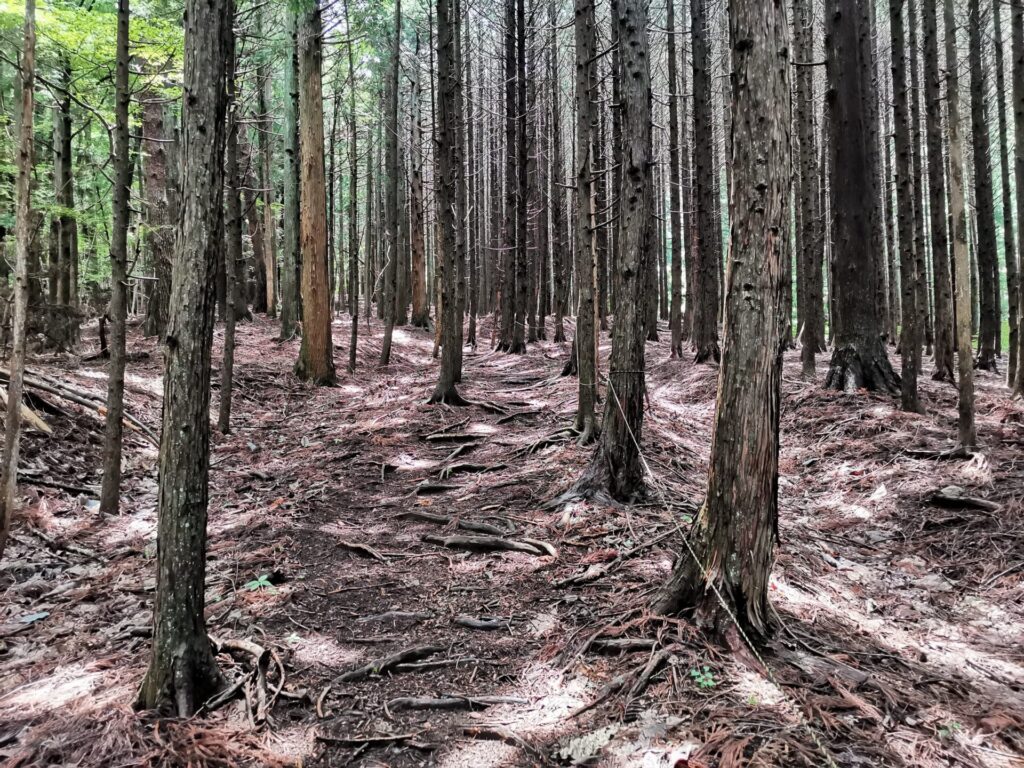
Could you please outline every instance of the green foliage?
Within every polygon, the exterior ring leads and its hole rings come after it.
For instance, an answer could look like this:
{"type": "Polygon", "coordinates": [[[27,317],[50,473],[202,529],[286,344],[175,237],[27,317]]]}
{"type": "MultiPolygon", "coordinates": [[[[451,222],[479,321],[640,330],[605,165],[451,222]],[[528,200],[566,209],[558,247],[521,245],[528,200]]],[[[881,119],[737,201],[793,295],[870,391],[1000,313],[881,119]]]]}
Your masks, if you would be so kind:
{"type": "Polygon", "coordinates": [[[699,668],[690,668],[689,674],[698,688],[703,689],[707,689],[714,688],[717,684],[713,671],[705,665],[699,668]]]}
{"type": "Polygon", "coordinates": [[[273,593],[276,591],[272,583],[268,574],[261,574],[258,578],[250,581],[243,585],[243,589],[250,591],[266,591],[273,593]]]}

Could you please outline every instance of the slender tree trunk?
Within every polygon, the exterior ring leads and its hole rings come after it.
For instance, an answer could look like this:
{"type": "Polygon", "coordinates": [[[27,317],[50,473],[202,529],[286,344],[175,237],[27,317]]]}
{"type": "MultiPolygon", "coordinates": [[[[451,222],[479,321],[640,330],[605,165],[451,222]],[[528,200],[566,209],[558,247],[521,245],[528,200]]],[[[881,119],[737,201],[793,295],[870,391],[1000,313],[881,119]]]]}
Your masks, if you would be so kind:
{"type": "Polygon", "coordinates": [[[11,527],[11,518],[16,506],[17,482],[21,427],[21,412],[25,363],[25,342],[28,295],[28,270],[29,252],[34,235],[32,231],[31,186],[33,162],[35,102],[34,98],[36,33],[35,24],[35,0],[26,0],[20,66],[20,103],[18,113],[15,194],[15,239],[16,243],[14,293],[14,310],[11,327],[12,349],[9,365],[10,371],[7,394],[3,464],[0,475],[0,557],[2,557],[11,527]]]}
{"type": "Polygon", "coordinates": [[[691,0],[694,110],[694,127],[693,150],[695,221],[695,252],[693,275],[695,282],[693,323],[691,340],[695,353],[695,362],[719,361],[718,320],[720,299],[719,280],[721,247],[719,243],[721,220],[715,216],[715,175],[710,42],[709,35],[708,0],[691,0]]]}
{"type": "Polygon", "coordinates": [[[1000,316],[996,243],[992,182],[987,91],[987,80],[982,60],[982,38],[980,0],[969,0],[968,9],[971,115],[971,129],[973,146],[975,205],[977,228],[977,255],[980,307],[978,353],[975,364],[978,369],[996,371],[996,343],[1000,332],[1000,316]]]}
{"type": "Polygon", "coordinates": [[[682,281],[683,277],[682,263],[683,253],[682,230],[682,206],[680,184],[680,108],[682,104],[685,121],[685,98],[679,89],[674,0],[666,0],[669,106],[669,164],[668,168],[669,184],[671,240],[671,309],[670,313],[671,349],[671,359],[681,359],[683,355],[682,281]]]}
{"type": "MultiPolygon", "coordinates": [[[[620,43],[620,72],[623,133],[621,188],[617,191],[621,202],[617,244],[617,297],[606,401],[600,442],[578,488],[587,493],[607,493],[615,499],[626,500],[636,497],[644,488],[640,451],[645,390],[644,359],[646,312],[645,294],[649,289],[653,240],[655,235],[652,172],[652,99],[647,24],[647,3],[643,0],[618,0],[614,19],[620,43]]],[[[581,366],[581,383],[585,374],[581,366]]]]}
{"type": "Polygon", "coordinates": [[[879,257],[880,218],[877,161],[877,133],[869,124],[878,118],[872,71],[870,10],[866,0],[837,0],[835,12],[826,13],[826,48],[829,97],[830,202],[833,268],[830,286],[835,299],[834,320],[835,345],[825,387],[850,392],[863,389],[896,392],[900,382],[887,357],[880,331],[879,295],[875,260],[879,257]]]}
{"type": "MultiPolygon", "coordinates": [[[[272,95],[273,85],[269,69],[264,63],[257,68],[257,83],[259,119],[263,127],[258,133],[258,144],[260,159],[260,170],[259,174],[262,200],[263,228],[265,235],[264,257],[265,261],[267,313],[269,317],[277,317],[278,286],[276,249],[276,229],[274,207],[275,196],[272,169],[272,150],[275,120],[268,107],[268,95],[272,95]]],[[[262,15],[270,12],[269,6],[261,10],[257,18],[259,26],[258,34],[262,35],[262,15]]]]}
{"type": "Polygon", "coordinates": [[[233,7],[230,1],[187,0],[184,17],[185,33],[183,89],[190,96],[183,101],[181,215],[178,220],[173,267],[171,306],[165,349],[164,401],[158,476],[157,575],[153,614],[152,656],[140,691],[138,704],[147,709],[172,709],[180,717],[190,717],[218,687],[221,680],[207,634],[204,620],[210,421],[209,417],[211,352],[214,319],[216,266],[223,243],[223,157],[225,142],[225,75],[233,7]]]}
{"type": "MultiPolygon", "coordinates": [[[[420,114],[420,75],[417,67],[413,84],[413,114],[411,124],[411,156],[412,164],[410,198],[412,269],[412,307],[411,324],[417,327],[425,328],[429,327],[429,305],[426,288],[427,271],[426,266],[424,209],[423,200],[423,173],[422,126],[420,114]]],[[[419,39],[417,35],[417,59],[419,58],[419,39]]]]}
{"type": "Polygon", "coordinates": [[[299,358],[294,371],[298,377],[324,386],[335,382],[331,325],[327,247],[326,192],[324,169],[323,110],[321,68],[322,44],[322,27],[319,0],[315,0],[310,6],[302,11],[298,26],[298,47],[300,90],[299,114],[300,118],[301,197],[300,238],[302,257],[301,281],[303,332],[299,358]]]}
{"type": "Polygon", "coordinates": [[[126,324],[127,308],[129,200],[132,183],[129,128],[129,0],[119,0],[117,13],[114,152],[113,216],[110,249],[111,279],[111,296],[108,314],[110,321],[109,357],[103,459],[103,475],[99,509],[106,514],[117,514],[119,508],[124,408],[124,382],[126,355],[126,324]]]}
{"type": "Polygon", "coordinates": [[[225,263],[227,309],[225,317],[218,420],[218,430],[226,435],[230,430],[234,362],[236,339],[236,325],[239,314],[239,303],[244,310],[244,295],[241,277],[243,262],[242,235],[242,209],[239,185],[239,135],[238,104],[236,84],[236,41],[233,28],[229,36],[227,74],[228,122],[224,161],[225,229],[225,246],[223,251],[225,263]]]}
{"type": "MultiPolygon", "coordinates": [[[[1017,230],[1016,231],[1018,256],[1020,260],[1019,266],[1017,290],[1018,309],[1018,324],[1024,316],[1024,293],[1019,284],[1019,274],[1024,271],[1024,0],[1011,0],[1012,74],[1012,89],[1014,124],[1014,175],[1016,191],[1017,230]]],[[[1013,383],[1016,397],[1024,396],[1024,335],[1018,327],[1016,342],[1017,346],[1017,364],[1016,377],[1013,383]]]]}
{"type": "MultiPolygon", "coordinates": [[[[1006,88],[1003,58],[1005,40],[1002,30],[1002,10],[1003,0],[993,0],[992,8],[994,25],[996,84],[1001,190],[1001,212],[1003,219],[1003,236],[1008,305],[1009,346],[1008,355],[1007,382],[1011,388],[1016,380],[1018,319],[1018,267],[1015,246],[1013,211],[1010,182],[1011,175],[1008,148],[1008,131],[1006,109],[1006,88]]],[[[997,328],[997,342],[1001,342],[1001,328],[997,328]]]]}
{"type": "MultiPolygon", "coordinates": [[[[977,444],[974,417],[974,388],[973,379],[970,265],[967,246],[968,236],[964,197],[964,145],[961,135],[961,123],[958,66],[946,66],[947,129],[949,136],[949,199],[952,227],[956,324],[958,372],[958,438],[961,449],[969,450],[977,444]]],[[[955,18],[953,8],[953,0],[943,0],[943,14],[946,40],[945,45],[946,60],[950,65],[958,62],[955,18]]]]}
{"type": "Polygon", "coordinates": [[[732,0],[729,5],[733,68],[730,210],[731,237],[722,361],[706,499],[671,578],[655,604],[659,613],[693,609],[696,623],[723,637],[730,630],[734,618],[751,639],[761,639],[770,633],[768,585],[777,537],[780,387],[783,335],[788,323],[783,316],[784,264],[790,219],[788,213],[791,183],[788,36],[784,4],[751,0],[732,0]]]}
{"type": "Polygon", "coordinates": [[[280,306],[281,339],[287,340],[295,335],[299,318],[296,275],[299,256],[300,222],[300,167],[298,125],[298,88],[297,11],[290,3],[286,9],[287,20],[286,25],[290,39],[289,53],[286,57],[285,64],[284,147],[285,161],[284,168],[282,261],[280,279],[280,306]]]}
{"type": "Polygon", "coordinates": [[[905,0],[889,0],[894,108],[894,130],[898,213],[897,220],[900,252],[901,302],[902,311],[900,344],[902,359],[901,382],[901,405],[904,411],[920,411],[917,387],[918,360],[920,353],[921,333],[917,286],[919,278],[916,269],[915,197],[912,172],[911,117],[908,104],[908,70],[903,11],[905,0]]]}
{"type": "MultiPolygon", "coordinates": [[[[824,349],[825,340],[821,334],[823,327],[823,288],[822,284],[823,232],[818,201],[820,194],[820,170],[818,164],[814,117],[815,101],[813,67],[802,65],[795,69],[796,87],[796,115],[799,152],[798,175],[799,183],[797,193],[801,223],[798,240],[800,248],[798,255],[803,289],[801,351],[802,371],[804,376],[813,378],[815,371],[815,354],[824,349]]],[[[808,63],[814,59],[814,26],[811,0],[796,0],[794,7],[794,56],[797,61],[808,63]]]]}
{"type": "Polygon", "coordinates": [[[597,437],[600,430],[596,420],[597,378],[595,282],[596,278],[596,233],[593,152],[596,118],[594,100],[597,79],[596,54],[596,21],[594,0],[575,0],[576,122],[576,216],[574,244],[578,294],[575,335],[570,360],[575,366],[578,376],[578,400],[574,426],[581,444],[589,443],[597,437]]]}
{"type": "Polygon", "coordinates": [[[163,100],[156,91],[148,91],[142,94],[142,138],[144,185],[146,240],[155,280],[150,290],[146,318],[143,328],[146,335],[162,337],[167,320],[171,273],[171,252],[173,248],[173,232],[169,209],[168,189],[171,183],[168,171],[168,150],[164,146],[170,132],[165,128],[163,100]]]}
{"type": "Polygon", "coordinates": [[[458,16],[452,12],[451,0],[437,0],[437,68],[439,89],[438,110],[438,125],[436,147],[440,177],[436,181],[437,206],[440,223],[440,249],[439,260],[443,262],[440,302],[443,314],[442,325],[442,351],[438,382],[429,402],[453,405],[467,405],[466,401],[459,395],[456,385],[458,374],[458,353],[462,345],[462,327],[458,313],[459,308],[457,298],[458,262],[462,255],[458,250],[459,238],[457,228],[461,225],[457,214],[458,175],[462,172],[461,147],[456,126],[459,93],[458,82],[459,74],[455,46],[456,26],[459,22],[458,16]]]}
{"type": "MultiPolygon", "coordinates": [[[[920,0],[906,0],[908,43],[907,59],[909,67],[910,138],[912,149],[913,229],[913,274],[917,315],[916,324],[917,344],[913,356],[918,372],[923,371],[921,344],[925,345],[927,354],[932,354],[933,343],[927,274],[927,242],[925,234],[924,201],[925,197],[922,148],[920,95],[921,89],[918,51],[919,43],[917,28],[919,24],[917,5],[920,0]]],[[[907,390],[909,385],[903,384],[903,391],[907,390]]]]}
{"type": "Polygon", "coordinates": [[[923,30],[924,80],[928,169],[929,204],[934,294],[934,368],[933,379],[954,381],[954,348],[952,294],[946,210],[946,189],[943,159],[942,124],[936,0],[922,0],[923,30]]]}
{"type": "Polygon", "coordinates": [[[551,205],[553,248],[554,332],[553,340],[557,343],[566,341],[564,322],[564,317],[569,310],[569,285],[571,281],[571,258],[572,248],[568,237],[565,205],[566,195],[563,187],[565,180],[562,147],[557,28],[557,8],[555,0],[550,0],[549,9],[550,36],[549,49],[549,78],[551,89],[551,182],[552,196],[551,205]]]}
{"type": "Polygon", "coordinates": [[[386,163],[387,167],[386,214],[386,238],[387,250],[384,281],[384,316],[385,324],[380,363],[386,367],[390,362],[390,355],[397,308],[399,249],[399,227],[398,188],[401,183],[398,153],[398,96],[400,69],[401,0],[396,0],[395,7],[392,59],[388,83],[386,163]]]}
{"type": "Polygon", "coordinates": [[[526,352],[526,332],[529,284],[529,256],[527,227],[528,221],[528,186],[527,163],[528,158],[526,80],[526,33],[525,0],[516,0],[516,137],[515,141],[516,159],[516,182],[515,186],[516,212],[515,223],[516,233],[515,280],[516,285],[512,336],[511,353],[520,354],[526,352]]]}

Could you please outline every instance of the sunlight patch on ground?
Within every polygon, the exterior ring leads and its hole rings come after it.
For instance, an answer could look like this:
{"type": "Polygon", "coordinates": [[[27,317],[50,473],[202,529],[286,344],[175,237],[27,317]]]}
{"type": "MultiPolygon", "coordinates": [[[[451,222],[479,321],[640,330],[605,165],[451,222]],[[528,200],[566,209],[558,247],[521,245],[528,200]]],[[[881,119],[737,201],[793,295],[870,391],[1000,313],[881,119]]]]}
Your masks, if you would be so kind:
{"type": "Polygon", "coordinates": [[[287,638],[288,645],[292,650],[294,660],[304,665],[313,665],[325,667],[338,671],[364,659],[365,651],[360,648],[342,646],[330,638],[320,634],[305,636],[294,634],[287,638]]]}
{"type": "Polygon", "coordinates": [[[103,672],[88,671],[86,664],[79,663],[60,668],[50,676],[26,684],[0,699],[0,705],[17,709],[23,708],[33,712],[58,710],[66,708],[78,700],[88,697],[92,701],[92,692],[107,688],[100,684],[107,675],[103,672]]]}

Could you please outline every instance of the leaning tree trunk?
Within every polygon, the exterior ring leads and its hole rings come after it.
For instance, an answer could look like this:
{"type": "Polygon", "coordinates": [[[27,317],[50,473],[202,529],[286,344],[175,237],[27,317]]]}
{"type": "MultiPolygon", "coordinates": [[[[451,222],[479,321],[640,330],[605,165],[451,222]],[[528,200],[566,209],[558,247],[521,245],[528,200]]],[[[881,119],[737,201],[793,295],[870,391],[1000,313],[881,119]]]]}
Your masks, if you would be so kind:
{"type": "Polygon", "coordinates": [[[170,311],[165,348],[164,405],[158,473],[157,575],[153,614],[153,640],[149,667],[139,694],[139,704],[145,708],[172,709],[181,717],[190,717],[216,690],[221,680],[207,635],[204,616],[210,423],[209,419],[211,352],[216,294],[214,279],[223,242],[223,156],[225,144],[226,65],[233,5],[229,0],[186,0],[183,92],[182,130],[181,212],[176,233],[170,311]]]}
{"type": "Polygon", "coordinates": [[[627,500],[636,497],[644,489],[640,450],[645,390],[644,355],[647,313],[645,294],[648,290],[654,232],[654,213],[652,171],[652,101],[647,30],[647,3],[643,0],[617,0],[615,19],[620,43],[621,104],[623,119],[623,134],[621,187],[618,191],[620,207],[616,260],[617,296],[606,401],[600,441],[590,464],[577,488],[586,494],[605,493],[616,499],[627,500]]]}
{"type": "Polygon", "coordinates": [[[877,152],[868,144],[877,134],[871,127],[875,96],[872,71],[870,12],[866,0],[838,0],[836,12],[826,14],[826,49],[830,112],[828,141],[830,154],[829,208],[832,216],[832,280],[829,285],[834,298],[834,327],[835,347],[825,383],[827,388],[853,392],[861,388],[896,393],[900,383],[884,350],[879,323],[876,259],[874,228],[880,213],[876,166],[877,152]]]}
{"type": "MultiPolygon", "coordinates": [[[[964,143],[962,139],[958,66],[946,66],[946,93],[949,152],[949,203],[953,246],[957,353],[958,369],[958,439],[961,449],[970,450],[976,444],[972,346],[971,271],[968,250],[968,225],[965,211],[964,188],[964,143]]],[[[945,50],[947,62],[958,62],[956,28],[952,0],[943,0],[943,15],[946,39],[945,50]]]]}
{"type": "Polygon", "coordinates": [[[693,155],[694,201],[696,206],[694,244],[696,250],[693,274],[695,284],[691,342],[695,352],[695,362],[719,361],[718,328],[720,293],[719,279],[721,254],[719,241],[721,222],[715,215],[715,176],[714,150],[711,57],[709,33],[708,0],[691,0],[694,112],[693,155]]]}
{"type": "Polygon", "coordinates": [[[31,180],[33,167],[35,56],[36,33],[35,28],[35,0],[26,0],[23,39],[20,64],[21,96],[19,110],[15,192],[15,233],[16,247],[14,293],[14,310],[11,327],[12,347],[6,409],[3,463],[0,473],[0,558],[3,554],[11,525],[11,518],[16,502],[17,470],[19,455],[21,424],[21,410],[25,361],[25,341],[28,295],[28,270],[29,252],[33,238],[31,202],[31,180]]]}
{"type": "Polygon", "coordinates": [[[301,346],[295,372],[298,377],[324,386],[335,383],[328,270],[322,79],[321,75],[322,35],[321,9],[317,0],[302,10],[298,27],[298,48],[300,91],[299,108],[301,138],[299,143],[301,163],[300,182],[301,209],[300,222],[300,241],[302,258],[301,283],[303,330],[301,346]]]}
{"type": "Polygon", "coordinates": [[[777,536],[780,388],[783,341],[789,318],[784,318],[784,265],[789,227],[790,165],[791,142],[785,4],[755,0],[731,0],[729,10],[732,45],[732,183],[730,189],[731,258],[727,276],[724,342],[706,499],[670,580],[657,599],[657,610],[662,613],[693,609],[697,624],[720,636],[731,633],[734,618],[749,638],[763,639],[770,631],[768,584],[777,536]]]}
{"type": "Polygon", "coordinates": [[[100,510],[107,514],[116,515],[119,508],[124,408],[124,391],[128,274],[128,254],[129,200],[132,183],[129,128],[129,0],[119,0],[117,14],[114,152],[113,218],[110,247],[111,281],[111,295],[108,315],[110,322],[109,357],[100,510]]]}

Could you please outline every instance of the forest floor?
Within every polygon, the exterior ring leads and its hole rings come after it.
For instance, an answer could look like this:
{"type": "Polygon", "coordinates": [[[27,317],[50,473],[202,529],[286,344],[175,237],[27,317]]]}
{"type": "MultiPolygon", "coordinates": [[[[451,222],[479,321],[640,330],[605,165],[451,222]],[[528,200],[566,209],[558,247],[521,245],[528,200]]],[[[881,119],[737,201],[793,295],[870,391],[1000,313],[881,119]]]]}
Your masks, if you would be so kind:
{"type": "MultiPolygon", "coordinates": [[[[310,389],[290,375],[299,342],[278,343],[272,321],[240,324],[232,434],[213,436],[206,615],[226,679],[245,682],[234,701],[186,722],[133,713],[132,702],[147,661],[155,547],[156,448],[139,429],[127,432],[123,513],[113,518],[97,512],[102,416],[48,393],[31,400],[56,433],[24,435],[23,482],[29,496],[0,569],[0,760],[11,766],[245,765],[492,766],[597,764],[608,766],[1024,766],[1024,412],[991,373],[978,376],[979,453],[969,460],[936,460],[925,453],[950,448],[955,434],[956,390],[922,378],[923,416],[901,413],[891,397],[829,393],[799,377],[798,353],[788,353],[783,381],[779,554],[770,588],[780,628],[763,654],[731,653],[706,642],[685,622],[652,615],[646,606],[683,547],[681,533],[703,496],[717,369],[669,359],[666,340],[647,344],[649,402],[642,440],[652,474],[647,504],[544,507],[581,474],[592,450],[553,435],[572,421],[577,380],[558,376],[569,346],[542,341],[517,357],[489,351],[490,321],[481,323],[481,346],[465,353],[464,395],[485,405],[459,409],[424,405],[437,375],[429,332],[398,328],[391,367],[378,367],[382,324],[361,322],[358,372],[346,375],[348,320],[335,324],[340,381],[336,388],[310,389]],[[464,551],[451,536],[497,536],[511,551],[464,551]]],[[[161,395],[159,351],[132,329],[128,411],[157,433],[161,395]]],[[[30,369],[103,398],[104,361],[51,357],[30,369]]]]}

